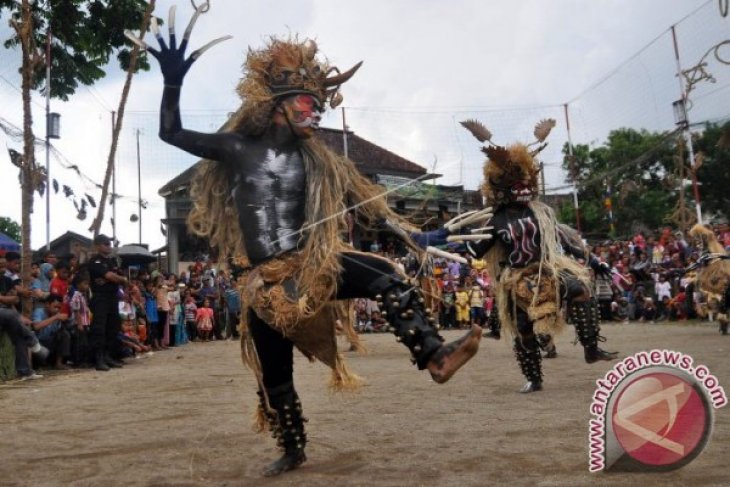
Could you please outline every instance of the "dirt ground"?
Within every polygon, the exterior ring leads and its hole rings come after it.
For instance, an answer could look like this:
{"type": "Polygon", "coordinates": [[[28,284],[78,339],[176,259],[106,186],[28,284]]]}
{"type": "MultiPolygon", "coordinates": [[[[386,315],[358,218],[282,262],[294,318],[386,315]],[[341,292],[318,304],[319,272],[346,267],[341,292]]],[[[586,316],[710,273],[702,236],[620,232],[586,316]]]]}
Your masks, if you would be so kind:
{"type": "MultiPolygon", "coordinates": [[[[0,486],[72,486],[126,485],[295,486],[431,486],[535,485],[552,486],[620,485],[730,485],[727,453],[730,449],[730,407],[717,410],[713,437],[707,449],[692,463],[678,471],[663,474],[589,473],[587,467],[589,404],[597,380],[611,367],[611,363],[584,364],[580,347],[571,345],[572,329],[558,338],[559,358],[545,362],[545,391],[525,396],[516,392],[523,382],[507,341],[483,340],[479,355],[447,384],[437,385],[411,365],[405,348],[390,335],[364,335],[371,354],[364,356],[346,352],[350,367],[368,381],[359,393],[333,395],[327,391],[328,369],[297,356],[295,380],[309,421],[308,462],[300,469],[270,480],[259,476],[261,466],[278,456],[271,437],[253,434],[250,421],[255,403],[255,381],[241,364],[237,342],[195,343],[135,361],[121,369],[104,373],[89,370],[59,373],[38,381],[0,384],[0,486]]],[[[693,355],[696,364],[705,364],[730,392],[730,337],[721,337],[712,325],[603,325],[609,349],[621,351],[622,356],[653,348],[668,348],[693,355]]],[[[450,340],[461,332],[445,332],[450,340]]]]}

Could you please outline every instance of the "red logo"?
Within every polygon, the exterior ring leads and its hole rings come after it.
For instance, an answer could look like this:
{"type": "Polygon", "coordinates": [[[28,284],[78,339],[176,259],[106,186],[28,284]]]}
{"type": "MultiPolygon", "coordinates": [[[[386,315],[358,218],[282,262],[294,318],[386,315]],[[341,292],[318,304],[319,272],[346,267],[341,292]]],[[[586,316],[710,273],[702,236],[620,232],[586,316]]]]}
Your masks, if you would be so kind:
{"type": "Polygon", "coordinates": [[[655,372],[640,376],[626,385],[614,403],[611,413],[611,420],[616,439],[625,453],[645,466],[666,469],[678,468],[690,461],[700,453],[707,441],[711,424],[711,411],[704,395],[696,389],[695,384],[684,378],[684,374],[665,372],[655,372]]]}

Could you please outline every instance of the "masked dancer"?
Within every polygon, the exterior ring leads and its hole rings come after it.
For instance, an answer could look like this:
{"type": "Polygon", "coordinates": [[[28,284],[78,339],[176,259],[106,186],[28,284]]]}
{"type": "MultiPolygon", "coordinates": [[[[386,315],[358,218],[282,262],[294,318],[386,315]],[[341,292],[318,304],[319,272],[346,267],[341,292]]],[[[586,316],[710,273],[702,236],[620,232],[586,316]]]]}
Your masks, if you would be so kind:
{"type": "Polygon", "coordinates": [[[179,103],[184,77],[193,63],[205,50],[226,37],[211,42],[186,57],[185,53],[192,28],[207,2],[197,9],[178,46],[174,31],[174,6],[168,20],[169,42],[165,41],[154,21],[151,26],[160,47],[154,50],[128,32],[128,36],[158,59],[164,80],[160,119],[160,137],[172,145],[205,159],[190,191],[194,205],[188,220],[189,228],[222,252],[251,267],[243,289],[242,345],[244,361],[256,371],[260,396],[259,417],[276,439],[284,454],[264,469],[264,475],[275,475],[297,467],[307,459],[304,450],[307,442],[301,405],[293,383],[293,347],[331,367],[336,385],[345,386],[353,381],[336,349],[336,322],[345,307],[333,300],[363,297],[375,299],[382,307],[391,331],[410,351],[417,368],[428,369],[436,383],[444,383],[477,352],[481,331],[477,326],[459,340],[445,345],[418,288],[411,285],[393,263],[376,255],[357,252],[341,239],[347,232],[347,204],[353,205],[363,219],[373,222],[383,219],[400,220],[388,207],[380,189],[358,173],[353,162],[330,151],[316,135],[321,116],[327,106],[334,108],[343,100],[338,88],[352,77],[360,63],[344,73],[317,57],[318,46],[312,41],[270,39],[262,49],[249,49],[237,91],[243,102],[218,133],[202,133],[182,128],[179,103]]]}

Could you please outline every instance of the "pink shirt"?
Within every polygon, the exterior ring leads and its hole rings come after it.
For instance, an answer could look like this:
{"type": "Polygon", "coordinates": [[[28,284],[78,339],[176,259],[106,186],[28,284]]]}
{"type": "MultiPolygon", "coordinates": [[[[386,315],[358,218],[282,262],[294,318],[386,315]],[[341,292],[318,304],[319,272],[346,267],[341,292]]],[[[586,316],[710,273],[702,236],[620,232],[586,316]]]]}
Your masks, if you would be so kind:
{"type": "Polygon", "coordinates": [[[197,309],[196,316],[196,321],[199,321],[207,318],[213,321],[214,313],[212,308],[202,308],[202,307],[197,309]]]}

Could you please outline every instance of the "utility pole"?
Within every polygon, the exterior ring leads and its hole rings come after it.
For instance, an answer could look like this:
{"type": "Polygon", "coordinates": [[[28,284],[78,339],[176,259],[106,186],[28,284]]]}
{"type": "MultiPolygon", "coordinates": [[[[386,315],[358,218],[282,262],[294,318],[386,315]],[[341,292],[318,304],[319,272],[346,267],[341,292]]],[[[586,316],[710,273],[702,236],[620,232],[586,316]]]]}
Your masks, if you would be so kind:
{"type": "Polygon", "coordinates": [[[138,128],[136,131],[136,138],[137,160],[138,184],[138,204],[139,240],[140,246],[142,243],[142,210],[141,187],[141,168],[140,145],[140,131],[138,128]]]}
{"type": "Polygon", "coordinates": [[[577,180],[577,173],[575,168],[575,164],[571,134],[568,107],[567,102],[564,106],[564,111],[568,141],[568,153],[571,176],[573,180],[573,199],[576,222],[576,228],[580,233],[581,229],[580,209],[578,199],[577,180]]]}
{"type": "Polygon", "coordinates": [[[46,251],[50,251],[50,198],[51,188],[50,165],[50,146],[51,124],[50,118],[51,74],[51,39],[52,33],[49,25],[47,34],[46,47],[46,105],[45,109],[46,123],[45,153],[46,157],[46,251]]]}
{"type": "MultiPolygon", "coordinates": [[[[117,202],[115,201],[116,195],[116,156],[115,154],[112,163],[112,192],[110,200],[112,207],[112,217],[111,221],[112,225],[112,243],[115,248],[117,246],[116,231],[116,221],[117,223],[116,206],[117,202]]],[[[112,138],[114,135],[116,123],[116,111],[112,111],[112,138]]],[[[101,204],[104,204],[103,200],[101,204]]]]}
{"type": "Polygon", "coordinates": [[[545,172],[544,163],[541,161],[539,164],[539,169],[541,180],[541,195],[544,196],[546,195],[545,178],[545,172]]]}
{"type": "MultiPolygon", "coordinates": [[[[681,111],[680,118],[677,122],[682,128],[685,141],[687,145],[688,151],[689,166],[693,168],[695,156],[694,154],[692,137],[689,125],[687,110],[687,94],[684,83],[684,78],[680,61],[678,43],[674,24],[671,28],[676,65],[681,98],[681,104],[677,108],[681,111]]],[[[702,215],[697,177],[693,175],[692,182],[694,194],[697,223],[702,225],[702,215]]],[[[679,184],[683,184],[682,180],[679,184]]]]}
{"type": "Polygon", "coordinates": [[[348,158],[348,141],[347,132],[348,128],[346,122],[346,113],[344,105],[341,109],[342,117],[343,142],[343,153],[345,158],[348,158]]]}

